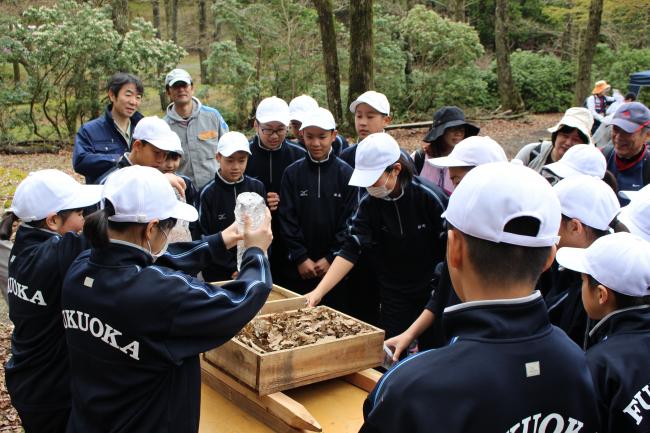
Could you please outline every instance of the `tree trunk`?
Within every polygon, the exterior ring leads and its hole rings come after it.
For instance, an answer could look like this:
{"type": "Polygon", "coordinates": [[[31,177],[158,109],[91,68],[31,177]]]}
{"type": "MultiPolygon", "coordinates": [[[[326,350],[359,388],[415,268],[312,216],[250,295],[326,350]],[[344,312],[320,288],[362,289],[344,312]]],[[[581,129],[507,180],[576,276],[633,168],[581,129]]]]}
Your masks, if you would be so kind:
{"type": "Polygon", "coordinates": [[[156,30],[156,36],[159,40],[161,37],[161,32],[160,28],[161,24],[160,17],[160,4],[159,0],[151,0],[152,6],[153,24],[156,30]]]}
{"type": "Polygon", "coordinates": [[[512,76],[508,37],[508,0],[496,0],[495,23],[495,42],[497,65],[497,77],[501,106],[504,111],[510,110],[514,112],[522,111],[524,107],[523,101],[516,87],[512,76]]]}
{"type": "Polygon", "coordinates": [[[172,24],[171,26],[172,6],[172,0],[164,0],[165,19],[166,29],[166,33],[165,31],[166,37],[167,39],[171,39],[171,32],[172,24]]]}
{"type": "Polygon", "coordinates": [[[318,12],[325,71],[328,104],[329,108],[334,116],[338,125],[341,125],[343,121],[340,87],[340,74],[338,60],[336,37],[331,0],[314,0],[313,2],[318,12]]]}
{"type": "MultiPolygon", "coordinates": [[[[373,25],[372,0],[356,0],[350,2],[349,6],[350,22],[350,48],[348,104],[362,93],[374,87],[373,37],[373,25]]],[[[350,125],[354,125],[353,115],[347,113],[348,120],[350,125]]]]}
{"type": "Polygon", "coordinates": [[[19,62],[15,61],[14,63],[13,61],[13,72],[14,82],[17,86],[20,83],[21,79],[20,66],[19,62]]]}
{"type": "Polygon", "coordinates": [[[465,0],[451,0],[451,16],[454,21],[461,22],[465,22],[465,0]]]}
{"type": "Polygon", "coordinates": [[[206,4],[205,0],[198,0],[198,20],[199,34],[198,49],[200,68],[201,84],[209,84],[209,77],[207,64],[205,63],[207,58],[206,47],[207,42],[206,21],[206,4]]]}
{"type": "Polygon", "coordinates": [[[591,73],[592,63],[600,31],[603,8],[603,0],[591,0],[587,25],[584,31],[584,36],[581,40],[578,56],[578,65],[576,81],[575,102],[575,106],[581,106],[585,98],[589,95],[591,83],[591,73]]]}
{"type": "Polygon", "coordinates": [[[178,41],[178,32],[177,34],[178,26],[178,0],[171,0],[171,18],[172,34],[171,38],[177,45],[178,41]]]}
{"type": "Polygon", "coordinates": [[[121,35],[125,35],[128,30],[129,19],[128,8],[128,0],[111,0],[112,12],[112,18],[116,31],[121,35]]]}

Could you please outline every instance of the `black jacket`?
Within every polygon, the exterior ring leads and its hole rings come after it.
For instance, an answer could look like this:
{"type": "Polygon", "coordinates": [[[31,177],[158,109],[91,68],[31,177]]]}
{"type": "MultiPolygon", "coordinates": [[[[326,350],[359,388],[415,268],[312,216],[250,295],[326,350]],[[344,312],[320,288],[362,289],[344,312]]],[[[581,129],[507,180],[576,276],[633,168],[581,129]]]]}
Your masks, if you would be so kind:
{"type": "Polygon", "coordinates": [[[249,158],[245,174],[262,182],[267,192],[274,192],[279,193],[281,189],[281,182],[285,169],[294,162],[306,156],[306,152],[304,148],[285,140],[279,148],[275,150],[270,150],[263,148],[257,134],[250,142],[251,155],[249,158]]]}
{"type": "Polygon", "coordinates": [[[361,432],[430,432],[461,433],[510,432],[514,433],[552,431],[591,433],[599,431],[594,390],[583,352],[560,331],[549,323],[545,305],[540,294],[536,292],[528,297],[509,300],[471,302],[447,308],[444,318],[446,333],[452,337],[450,344],[443,348],[422,352],[406,359],[384,375],[364,404],[364,423],[361,432]]]}
{"type": "Polygon", "coordinates": [[[650,306],[641,306],[615,311],[599,321],[589,334],[587,355],[587,361],[592,374],[598,399],[602,425],[601,432],[610,433],[646,433],[650,431],[650,372],[647,368],[650,364],[650,306]]]}
{"type": "Polygon", "coordinates": [[[164,266],[169,263],[193,273],[205,266],[208,261],[218,260],[224,250],[221,235],[215,235],[198,242],[170,245],[170,252],[164,255],[153,266],[151,254],[132,244],[114,241],[106,249],[85,251],[72,265],[65,278],[62,298],[63,320],[69,351],[72,385],[72,409],[67,432],[171,432],[178,433],[198,431],[200,403],[200,368],[198,354],[222,344],[235,335],[262,307],[271,289],[272,284],[268,262],[260,249],[250,248],[245,254],[239,279],[222,287],[216,287],[164,266]]]}
{"type": "Polygon", "coordinates": [[[308,259],[316,260],[326,257],[330,264],[344,240],[347,229],[347,221],[356,207],[357,188],[348,185],[353,169],[331,152],[327,160],[319,162],[312,160],[310,156],[299,160],[288,167],[282,179],[281,199],[278,217],[282,236],[287,246],[289,263],[296,266],[308,259]]]}
{"type": "Polygon", "coordinates": [[[373,248],[372,258],[383,296],[403,298],[429,296],[429,284],[434,276],[436,264],[444,260],[445,244],[441,237],[444,231],[441,215],[447,206],[447,197],[439,188],[415,176],[406,186],[400,196],[395,199],[378,199],[367,194],[362,198],[357,210],[351,218],[349,230],[345,242],[337,255],[356,263],[362,248],[373,248]]]}
{"type": "Polygon", "coordinates": [[[40,410],[63,408],[70,406],[68,355],[61,315],[61,294],[63,279],[69,267],[79,254],[89,246],[85,238],[72,233],[62,236],[56,233],[22,224],[17,231],[15,242],[10,254],[8,269],[8,291],[9,315],[14,325],[10,357],[5,366],[6,384],[14,406],[22,410],[40,410]]]}
{"type": "Polygon", "coordinates": [[[589,320],[582,302],[582,295],[581,290],[582,282],[580,273],[566,269],[559,269],[557,262],[554,262],[551,268],[549,269],[552,285],[545,299],[548,309],[551,323],[563,330],[582,349],[585,345],[585,340],[587,333],[589,320]]]}
{"type": "MultiPolygon", "coordinates": [[[[199,214],[199,229],[202,234],[209,235],[220,232],[230,226],[235,220],[234,212],[237,196],[244,192],[254,192],[266,199],[266,194],[263,184],[257,180],[245,175],[239,181],[232,183],[226,182],[217,172],[214,179],[204,186],[200,194],[198,210],[199,214]]],[[[218,266],[214,264],[203,270],[203,276],[206,281],[218,281],[229,280],[236,270],[236,246],[229,251],[229,259],[226,266],[218,266]]]]}

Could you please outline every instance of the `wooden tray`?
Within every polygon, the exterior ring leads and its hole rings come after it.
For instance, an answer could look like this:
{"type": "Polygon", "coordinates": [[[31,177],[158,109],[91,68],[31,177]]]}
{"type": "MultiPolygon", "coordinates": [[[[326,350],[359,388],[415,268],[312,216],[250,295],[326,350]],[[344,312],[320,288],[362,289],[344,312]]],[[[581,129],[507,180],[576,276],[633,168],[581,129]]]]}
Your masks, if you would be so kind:
{"type": "MultiPolygon", "coordinates": [[[[364,323],[371,331],[365,334],[350,336],[332,341],[316,343],[309,345],[267,353],[260,353],[235,339],[233,339],[221,346],[205,353],[205,358],[255,391],[260,395],[264,395],[346,375],[381,365],[384,355],[383,347],[384,331],[364,323]]],[[[356,319],[339,312],[336,312],[347,318],[360,322],[356,319]]]]}
{"type": "MultiPolygon", "coordinates": [[[[259,315],[295,310],[305,307],[306,303],[305,297],[297,293],[274,284],[267,300],[265,304],[258,313],[259,315]]],[[[210,284],[221,285],[229,281],[210,282],[210,284]]]]}

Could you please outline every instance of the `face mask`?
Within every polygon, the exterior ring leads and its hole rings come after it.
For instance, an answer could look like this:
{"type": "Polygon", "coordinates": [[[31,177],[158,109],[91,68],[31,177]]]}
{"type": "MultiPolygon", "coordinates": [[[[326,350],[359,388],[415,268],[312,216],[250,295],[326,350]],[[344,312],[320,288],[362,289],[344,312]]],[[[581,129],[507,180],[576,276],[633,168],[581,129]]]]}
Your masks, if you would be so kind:
{"type": "Polygon", "coordinates": [[[154,263],[158,260],[157,259],[164,255],[168,248],[169,244],[169,242],[167,234],[162,230],[159,231],[165,236],[165,243],[164,245],[158,253],[154,254],[152,251],[151,245],[148,239],[147,240],[148,247],[154,263]]]}
{"type": "Polygon", "coordinates": [[[387,188],[386,186],[390,177],[390,173],[383,185],[379,186],[374,186],[366,187],[367,192],[372,196],[378,198],[384,198],[388,196],[392,191],[392,190],[387,188]]]}

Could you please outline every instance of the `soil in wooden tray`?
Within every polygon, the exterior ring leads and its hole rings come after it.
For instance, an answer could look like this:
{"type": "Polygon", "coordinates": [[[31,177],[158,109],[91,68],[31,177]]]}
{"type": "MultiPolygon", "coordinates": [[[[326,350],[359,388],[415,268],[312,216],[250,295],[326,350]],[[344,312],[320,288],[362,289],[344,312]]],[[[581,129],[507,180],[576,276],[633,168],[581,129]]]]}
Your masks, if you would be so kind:
{"type": "Polygon", "coordinates": [[[288,312],[278,313],[256,318],[245,326],[235,338],[246,345],[261,353],[272,352],[304,346],[320,342],[326,342],[349,336],[361,334],[373,331],[373,329],[354,319],[344,316],[333,310],[322,307],[315,307],[288,312]]]}

